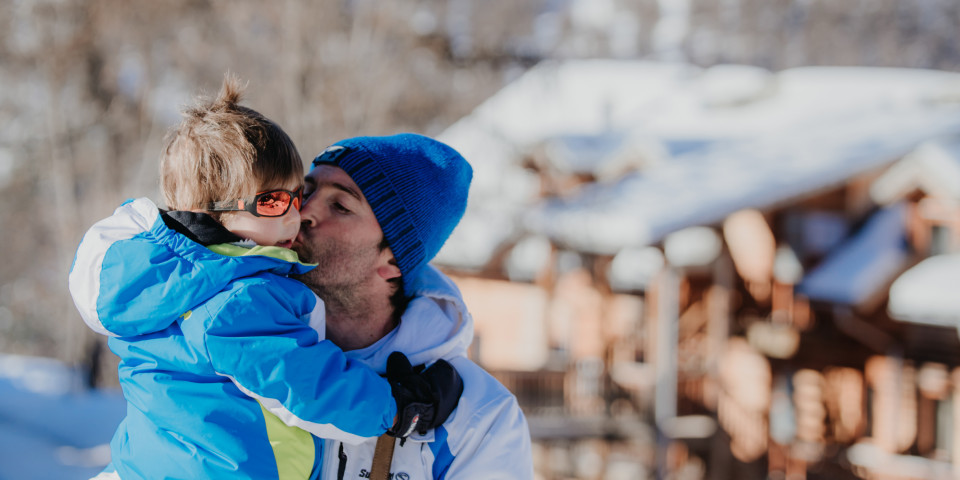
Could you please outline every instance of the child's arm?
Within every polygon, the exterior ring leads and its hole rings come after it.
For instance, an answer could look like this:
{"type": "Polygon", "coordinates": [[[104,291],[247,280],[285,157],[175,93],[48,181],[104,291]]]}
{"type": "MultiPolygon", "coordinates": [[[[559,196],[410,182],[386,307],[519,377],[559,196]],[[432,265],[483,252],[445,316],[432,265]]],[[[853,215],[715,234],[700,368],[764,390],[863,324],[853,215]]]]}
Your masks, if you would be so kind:
{"type": "Polygon", "coordinates": [[[245,394],[259,401],[261,405],[289,425],[301,428],[317,436],[358,444],[365,437],[379,436],[393,425],[397,409],[389,384],[372,370],[361,364],[347,359],[341,350],[329,341],[319,341],[317,333],[292,311],[310,311],[312,306],[290,304],[296,299],[274,284],[259,280],[252,284],[248,282],[214,299],[181,324],[185,336],[194,348],[205,349],[217,374],[230,378],[245,394]]]}

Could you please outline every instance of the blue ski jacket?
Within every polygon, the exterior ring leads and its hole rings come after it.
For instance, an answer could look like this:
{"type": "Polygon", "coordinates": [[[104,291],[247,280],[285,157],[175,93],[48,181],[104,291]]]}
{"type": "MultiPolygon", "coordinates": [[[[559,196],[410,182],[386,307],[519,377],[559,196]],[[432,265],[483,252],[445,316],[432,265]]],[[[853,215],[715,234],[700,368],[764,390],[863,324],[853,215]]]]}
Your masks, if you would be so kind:
{"type": "Polygon", "coordinates": [[[273,479],[318,478],[323,437],[356,445],[387,431],[397,411],[388,383],[369,368],[347,357],[335,345],[322,339],[324,307],[307,287],[286,275],[306,272],[313,267],[299,263],[293,251],[277,247],[244,247],[209,239],[240,240],[217,224],[193,229],[161,211],[149,199],[142,198],[122,204],[113,215],[93,225],[81,240],[69,277],[69,289],[85,323],[96,332],[110,336],[109,348],[120,357],[119,378],[127,403],[127,413],[111,443],[112,465],[123,480],[169,478],[228,478],[273,479]]]}

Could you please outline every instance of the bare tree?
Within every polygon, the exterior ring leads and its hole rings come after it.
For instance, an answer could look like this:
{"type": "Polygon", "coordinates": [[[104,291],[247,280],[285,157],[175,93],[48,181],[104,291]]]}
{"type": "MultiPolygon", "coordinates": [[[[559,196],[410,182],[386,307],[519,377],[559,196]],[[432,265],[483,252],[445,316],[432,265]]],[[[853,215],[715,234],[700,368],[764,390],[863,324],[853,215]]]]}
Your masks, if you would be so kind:
{"type": "MultiPolygon", "coordinates": [[[[498,68],[483,60],[454,63],[443,26],[445,2],[402,0],[390,2],[324,0],[316,2],[248,2],[177,0],[162,2],[110,0],[36,0],[0,4],[0,58],[3,62],[0,84],[11,85],[0,98],[0,212],[0,238],[12,254],[0,263],[0,351],[55,356],[69,362],[94,367],[105,341],[83,326],[66,290],[66,277],[81,235],[93,222],[108,215],[125,198],[141,196],[157,197],[157,161],[164,133],[178,120],[177,111],[200,93],[215,94],[224,73],[231,70],[250,82],[247,103],[284,125],[307,158],[330,142],[346,136],[412,131],[435,133],[485,98],[503,83],[498,68]],[[465,71],[473,81],[462,82],[465,71]]],[[[115,369],[105,368],[100,379],[115,383],[115,369]]]]}

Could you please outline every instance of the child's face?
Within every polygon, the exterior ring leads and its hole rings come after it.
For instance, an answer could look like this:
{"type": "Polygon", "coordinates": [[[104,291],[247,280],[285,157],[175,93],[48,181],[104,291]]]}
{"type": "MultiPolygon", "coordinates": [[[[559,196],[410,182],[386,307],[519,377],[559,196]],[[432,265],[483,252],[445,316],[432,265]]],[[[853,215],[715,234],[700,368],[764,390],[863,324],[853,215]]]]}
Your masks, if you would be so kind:
{"type": "MultiPolygon", "coordinates": [[[[278,246],[286,248],[290,248],[299,231],[300,225],[300,210],[291,206],[283,216],[277,217],[270,217],[256,216],[249,212],[244,211],[232,212],[225,212],[220,220],[226,229],[242,237],[254,241],[257,245],[268,246],[278,246]]],[[[300,182],[293,183],[278,188],[293,190],[303,187],[300,182]]]]}

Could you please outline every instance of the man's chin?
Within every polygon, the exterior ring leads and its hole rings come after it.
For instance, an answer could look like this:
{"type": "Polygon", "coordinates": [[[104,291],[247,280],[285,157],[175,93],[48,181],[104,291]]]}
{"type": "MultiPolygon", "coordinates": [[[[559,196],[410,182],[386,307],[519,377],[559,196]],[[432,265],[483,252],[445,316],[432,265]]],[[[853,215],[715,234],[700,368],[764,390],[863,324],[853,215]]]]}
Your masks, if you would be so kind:
{"type": "MultiPolygon", "coordinates": [[[[295,242],[291,249],[297,254],[299,262],[306,264],[314,264],[316,263],[310,250],[306,248],[302,245],[295,242]]],[[[311,276],[316,270],[315,268],[303,274],[292,274],[291,277],[309,285],[311,284],[309,280],[311,276]]]]}
{"type": "Polygon", "coordinates": [[[288,247],[292,250],[297,254],[300,261],[304,263],[315,263],[312,259],[312,255],[309,249],[304,248],[304,246],[296,241],[295,241],[291,247],[288,247]]]}

